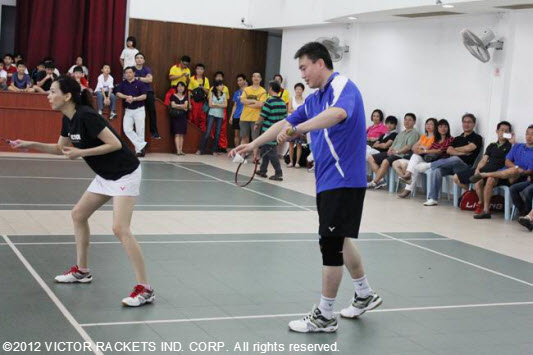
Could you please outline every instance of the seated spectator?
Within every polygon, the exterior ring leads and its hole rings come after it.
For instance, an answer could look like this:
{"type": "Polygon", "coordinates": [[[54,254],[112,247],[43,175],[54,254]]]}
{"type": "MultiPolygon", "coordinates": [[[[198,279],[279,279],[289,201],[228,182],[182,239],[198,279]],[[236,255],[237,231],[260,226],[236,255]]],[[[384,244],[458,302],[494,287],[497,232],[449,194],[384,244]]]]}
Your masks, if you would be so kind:
{"type": "Polygon", "coordinates": [[[374,142],[378,140],[383,134],[385,134],[390,131],[383,122],[384,116],[382,111],[376,108],[372,113],[371,118],[373,125],[367,128],[367,144],[370,145],[374,142]]]}
{"type": "MultiPolygon", "coordinates": [[[[518,222],[529,230],[530,232],[533,231],[533,209],[531,209],[529,213],[521,218],[520,216],[518,222]]],[[[530,187],[533,186],[530,182],[530,187]]]]}
{"type": "Polygon", "coordinates": [[[381,152],[387,152],[391,146],[398,133],[396,131],[398,119],[394,116],[388,116],[385,120],[385,125],[388,131],[380,136],[378,139],[368,145],[367,144],[366,157],[368,163],[370,157],[375,154],[379,154],[381,152]]]}
{"type": "MultiPolygon", "coordinates": [[[[447,157],[446,151],[453,140],[450,133],[450,127],[448,121],[442,118],[437,124],[437,130],[435,133],[435,139],[431,146],[427,149],[417,148],[418,154],[413,148],[414,154],[410,159],[406,170],[404,174],[400,176],[400,180],[404,182],[406,185],[405,189],[397,196],[400,198],[405,198],[409,197],[411,192],[416,188],[416,184],[419,174],[425,172],[430,166],[430,162],[447,157]]],[[[397,161],[393,163],[393,166],[400,161],[397,161]]]]}
{"type": "Polygon", "coordinates": [[[4,72],[5,70],[7,74],[7,78],[6,85],[10,87],[11,81],[11,77],[12,79],[13,74],[17,72],[17,68],[16,67],[13,63],[13,56],[10,54],[5,54],[3,59],[4,67],[4,72]]]}
{"type": "Polygon", "coordinates": [[[279,96],[283,101],[286,105],[288,107],[290,99],[290,94],[289,90],[282,87],[283,81],[283,76],[282,78],[281,74],[276,74],[275,76],[274,74],[273,80],[278,82],[281,88],[281,90],[279,94],[279,96]]]}
{"type": "Polygon", "coordinates": [[[189,116],[189,120],[203,131],[206,129],[206,120],[208,108],[203,105],[208,106],[207,97],[208,96],[210,87],[209,80],[205,75],[205,69],[204,64],[198,63],[195,68],[195,75],[190,80],[188,87],[188,92],[190,107],[189,116]]]}
{"type": "Polygon", "coordinates": [[[45,71],[39,72],[36,76],[36,82],[34,88],[36,92],[46,93],[49,91],[54,80],[55,80],[59,77],[54,73],[55,67],[53,62],[45,62],[45,71]]]}
{"type": "Polygon", "coordinates": [[[124,69],[128,67],[134,67],[135,65],[135,56],[139,51],[136,47],[136,38],[132,36],[129,36],[126,40],[126,48],[124,48],[120,56],[120,61],[121,65],[124,69]]]}
{"type": "Polygon", "coordinates": [[[123,129],[125,134],[135,147],[137,157],[144,157],[146,152],[145,129],[145,112],[146,88],[145,84],[134,78],[135,71],[135,67],[131,66],[124,69],[124,79],[117,87],[115,92],[118,98],[123,99],[125,111],[123,121],[123,129]]]}
{"type": "Polygon", "coordinates": [[[81,67],[83,71],[83,77],[86,78],[89,76],[88,68],[84,65],[83,58],[80,56],[79,55],[76,59],[76,63],[69,68],[68,73],[71,76],[73,76],[74,70],[77,66],[81,67]]]}
{"type": "Polygon", "coordinates": [[[531,181],[531,177],[528,180],[511,185],[510,190],[512,200],[514,205],[518,211],[518,216],[524,216],[528,214],[528,210],[531,208],[533,200],[533,184],[531,181]]]}
{"type": "Polygon", "coordinates": [[[187,130],[187,112],[189,107],[188,102],[188,98],[186,94],[186,88],[185,83],[179,81],[174,93],[170,98],[169,105],[169,112],[171,132],[174,137],[176,147],[177,155],[185,155],[183,148],[184,136],[187,130]]]}
{"type": "Polygon", "coordinates": [[[4,63],[2,62],[0,62],[0,90],[7,90],[7,73],[4,69],[4,63]]]}
{"type": "Polygon", "coordinates": [[[190,70],[188,67],[191,60],[189,56],[185,55],[181,57],[180,62],[171,67],[169,74],[169,78],[171,87],[175,87],[179,81],[184,82],[187,86],[190,76],[190,70]]]}
{"type": "Polygon", "coordinates": [[[367,188],[373,188],[378,189],[386,184],[384,177],[394,161],[404,158],[408,154],[410,153],[413,146],[419,139],[420,135],[418,131],[414,126],[416,122],[416,116],[412,113],[407,113],[404,117],[404,124],[405,130],[398,134],[388,151],[376,154],[369,157],[367,161],[370,165],[372,170],[377,176],[367,184],[367,188]]]}
{"type": "Polygon", "coordinates": [[[36,68],[31,71],[30,76],[34,85],[37,83],[37,74],[40,72],[44,72],[45,70],[45,64],[44,62],[40,62],[37,66],[36,68]]]}
{"type": "Polygon", "coordinates": [[[93,93],[92,89],[89,88],[89,85],[87,80],[83,75],[83,68],[80,66],[78,66],[74,68],[73,74],[73,78],[80,84],[82,91],[85,90],[89,91],[92,96],[93,93]]]}
{"type": "MultiPolygon", "coordinates": [[[[227,151],[228,144],[227,139],[227,107],[224,111],[224,117],[219,141],[218,152],[226,153],[227,151]]],[[[224,82],[224,73],[221,71],[216,71],[214,78],[215,81],[220,81],[224,82]]],[[[228,101],[228,105],[231,97],[228,87],[225,85],[223,85],[223,91],[228,101]]],[[[213,133],[212,134],[212,138],[214,138],[213,133]]]]}
{"type": "Polygon", "coordinates": [[[423,206],[433,206],[438,205],[438,199],[442,183],[442,177],[452,175],[460,171],[473,166],[482,148],[483,140],[481,136],[474,132],[476,120],[475,115],[467,113],[462,118],[463,133],[459,136],[455,137],[451,145],[447,150],[447,153],[450,157],[442,159],[432,162],[430,167],[432,170],[428,199],[423,206]]]}
{"type": "Polygon", "coordinates": [[[423,157],[429,149],[433,143],[435,139],[435,134],[437,129],[438,121],[434,118],[428,118],[425,123],[425,134],[420,135],[418,142],[413,145],[412,150],[412,155],[410,159],[400,159],[394,162],[392,165],[394,169],[397,173],[399,177],[404,180],[407,176],[407,168],[410,161],[414,156],[419,156],[413,160],[420,162],[424,160],[423,157]]]}
{"type": "Polygon", "coordinates": [[[525,181],[533,175],[533,125],[530,125],[526,132],[526,143],[514,144],[510,151],[507,155],[505,161],[505,168],[492,172],[481,172],[477,173],[470,178],[471,183],[476,183],[483,179],[487,179],[484,191],[484,210],[479,214],[474,215],[474,219],[486,219],[491,218],[490,209],[490,200],[492,196],[493,189],[500,181],[505,180],[509,184],[525,181]]]}
{"type": "Polygon", "coordinates": [[[36,91],[31,87],[33,86],[30,78],[28,74],[25,74],[26,68],[25,64],[22,62],[17,62],[17,73],[12,76],[11,80],[11,84],[8,88],[9,91],[18,92],[32,92],[36,91]]]}
{"type": "Polygon", "coordinates": [[[44,64],[45,62],[45,67],[47,63],[53,64],[54,69],[53,73],[58,77],[62,75],[60,73],[59,71],[55,65],[54,59],[51,57],[47,57],[43,59],[44,64]]]}
{"type": "MultiPolygon", "coordinates": [[[[18,63],[19,61],[23,61],[24,59],[23,55],[20,53],[15,53],[14,56],[14,63],[18,63]]],[[[26,74],[28,74],[27,72],[26,74]]]]}
{"type": "Polygon", "coordinates": [[[97,85],[95,89],[97,99],[98,113],[102,116],[104,106],[110,106],[110,110],[111,110],[109,119],[111,120],[116,117],[116,97],[113,92],[114,88],[114,78],[110,74],[111,69],[109,64],[104,64],[101,70],[102,74],[99,75],[97,85]]]}
{"type": "Polygon", "coordinates": [[[227,99],[223,91],[223,85],[222,81],[215,81],[212,90],[209,95],[209,111],[207,121],[207,128],[203,136],[196,154],[198,155],[206,153],[206,146],[213,124],[216,120],[215,137],[213,147],[213,152],[217,153],[217,149],[224,115],[224,110],[227,106],[227,99]]]}
{"type": "MultiPolygon", "coordinates": [[[[455,183],[465,190],[469,190],[470,177],[481,172],[490,172],[497,171],[504,167],[505,163],[505,159],[513,144],[503,136],[510,133],[512,128],[510,123],[506,121],[503,121],[498,123],[496,132],[497,134],[498,140],[488,145],[482,158],[475,168],[468,168],[458,172],[453,179],[455,183]]],[[[479,203],[475,211],[476,216],[484,211],[484,195],[485,181],[480,179],[475,185],[475,190],[478,196],[479,203]]],[[[490,205],[490,200],[486,203],[490,205]]]]}
{"type": "MultiPolygon", "coordinates": [[[[256,126],[261,127],[261,134],[265,132],[271,127],[278,122],[285,119],[287,116],[287,108],[286,104],[282,99],[280,95],[281,87],[278,81],[273,80],[269,84],[269,96],[261,110],[260,117],[256,122],[256,126]]],[[[267,177],[268,162],[270,162],[275,170],[275,174],[269,177],[269,180],[279,181],[283,181],[283,175],[276,148],[277,142],[274,140],[263,145],[260,152],[262,157],[262,159],[260,167],[256,174],[261,177],[267,177]]]]}

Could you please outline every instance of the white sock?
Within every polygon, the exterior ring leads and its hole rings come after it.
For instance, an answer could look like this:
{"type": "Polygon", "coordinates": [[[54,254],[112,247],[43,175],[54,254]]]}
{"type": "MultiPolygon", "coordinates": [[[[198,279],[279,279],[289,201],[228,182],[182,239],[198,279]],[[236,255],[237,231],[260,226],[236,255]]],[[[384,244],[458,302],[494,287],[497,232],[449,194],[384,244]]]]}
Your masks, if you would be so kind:
{"type": "Polygon", "coordinates": [[[141,284],[143,283],[139,284],[149,291],[152,291],[152,288],[150,284],[141,284]]]}
{"type": "Polygon", "coordinates": [[[334,309],[335,298],[327,298],[322,295],[321,294],[321,298],[320,303],[318,307],[322,314],[325,318],[331,319],[334,315],[333,309],[334,309]]]}
{"type": "Polygon", "coordinates": [[[84,268],[78,267],[78,269],[80,272],[86,274],[84,273],[89,273],[90,271],[90,269],[88,268],[84,268]]]}
{"type": "Polygon", "coordinates": [[[368,296],[372,293],[372,290],[370,286],[366,277],[367,276],[364,276],[358,279],[353,279],[354,284],[355,288],[355,292],[358,297],[366,298],[368,296]]]}

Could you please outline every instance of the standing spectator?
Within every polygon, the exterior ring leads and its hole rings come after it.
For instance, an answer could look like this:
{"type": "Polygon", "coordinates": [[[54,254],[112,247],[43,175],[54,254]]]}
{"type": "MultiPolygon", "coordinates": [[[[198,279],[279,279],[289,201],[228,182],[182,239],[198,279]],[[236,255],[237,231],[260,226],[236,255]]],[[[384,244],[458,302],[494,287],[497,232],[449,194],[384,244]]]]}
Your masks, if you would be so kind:
{"type": "Polygon", "coordinates": [[[378,189],[385,185],[385,181],[383,178],[394,161],[404,158],[411,150],[413,146],[419,139],[420,135],[417,129],[415,128],[416,118],[415,114],[411,113],[407,113],[404,117],[404,124],[405,130],[398,134],[392,145],[387,152],[376,154],[369,157],[368,161],[372,169],[376,176],[372,181],[367,184],[367,188],[373,188],[378,189]]]}
{"type": "MultiPolygon", "coordinates": [[[[420,154],[415,153],[410,159],[406,171],[400,176],[400,180],[406,184],[405,189],[397,196],[400,198],[407,198],[416,186],[417,179],[420,173],[422,173],[429,169],[431,161],[435,161],[444,157],[447,157],[446,152],[453,140],[453,138],[450,133],[450,127],[448,121],[442,118],[438,123],[434,141],[428,149],[423,149],[419,148],[418,153],[424,153],[420,154]]],[[[397,160],[393,165],[397,163],[397,160]]]]}
{"type": "Polygon", "coordinates": [[[145,111],[144,102],[146,99],[146,85],[138,80],[136,80],[134,76],[135,72],[135,67],[131,66],[124,69],[125,80],[116,88],[117,97],[124,99],[125,115],[124,113],[123,127],[125,134],[132,143],[134,145],[137,156],[144,158],[147,144],[145,141],[145,111]],[[135,125],[135,132],[133,129],[135,125]]]}
{"type": "Polygon", "coordinates": [[[47,93],[49,92],[52,84],[58,77],[54,72],[55,68],[53,62],[45,62],[45,71],[38,72],[36,76],[36,82],[34,88],[36,92],[47,93]]]}
{"type": "Polygon", "coordinates": [[[83,68],[80,66],[76,66],[73,71],[73,78],[79,83],[82,90],[87,90],[92,96],[92,89],[89,88],[89,85],[87,80],[84,76],[83,72],[83,68]]]}
{"type": "MultiPolygon", "coordinates": [[[[503,121],[498,123],[496,132],[498,140],[488,145],[482,158],[479,162],[476,167],[468,168],[460,171],[455,174],[453,178],[454,182],[459,185],[462,189],[467,190],[469,189],[470,179],[473,175],[482,172],[493,172],[502,169],[505,165],[505,160],[512,147],[512,142],[504,138],[504,134],[511,133],[512,127],[510,123],[506,121],[503,121]]],[[[482,179],[475,184],[475,190],[479,199],[479,203],[475,211],[475,215],[481,215],[484,209],[484,197],[485,181],[482,179]]]]}
{"type": "Polygon", "coordinates": [[[162,139],[158,132],[157,123],[157,119],[155,103],[155,98],[154,91],[152,86],[153,78],[151,68],[144,66],[145,60],[144,54],[139,52],[135,56],[135,60],[136,64],[135,69],[135,75],[136,79],[142,82],[146,85],[147,91],[147,98],[145,102],[147,112],[150,117],[150,130],[152,138],[157,139],[162,139]]]}
{"type": "Polygon", "coordinates": [[[135,65],[135,55],[139,52],[136,48],[136,38],[132,36],[129,36],[126,41],[126,47],[122,52],[120,56],[120,61],[121,65],[124,69],[128,67],[134,67],[135,65]]]}
{"type": "Polygon", "coordinates": [[[191,60],[189,56],[185,55],[181,57],[181,59],[179,63],[172,66],[169,72],[169,78],[171,87],[175,87],[179,81],[184,82],[187,86],[190,76],[190,70],[188,67],[191,60]]]}
{"type": "Polygon", "coordinates": [[[218,145],[224,114],[224,110],[227,106],[227,99],[223,91],[223,81],[215,81],[212,90],[209,95],[209,112],[207,120],[207,128],[203,136],[198,150],[196,155],[205,154],[206,145],[214,122],[216,120],[215,138],[213,144],[213,152],[216,152],[218,145]]]}
{"type": "Polygon", "coordinates": [[[4,69],[4,63],[2,62],[0,62],[0,90],[7,90],[7,73],[4,69]]]}
{"type": "Polygon", "coordinates": [[[35,85],[37,82],[37,76],[39,72],[44,72],[45,70],[45,64],[44,62],[40,62],[35,69],[31,71],[30,76],[32,80],[32,81],[35,85]]]}
{"type": "MultiPolygon", "coordinates": [[[[300,167],[299,163],[302,151],[303,138],[299,137],[289,142],[289,158],[290,160],[287,166],[288,168],[294,167],[298,168],[300,167]],[[294,162],[294,148],[296,144],[296,162],[294,162]]],[[[292,114],[295,111],[302,105],[303,105],[305,100],[303,97],[304,85],[298,82],[294,87],[295,92],[295,96],[289,101],[288,108],[288,112],[292,114]]],[[[310,139],[310,133],[306,136],[310,139]]],[[[278,77],[281,78],[281,75],[278,75],[274,77],[278,77]]],[[[280,96],[283,100],[282,94],[280,96]]]]}
{"type": "Polygon", "coordinates": [[[189,120],[203,131],[206,129],[206,118],[208,109],[207,95],[208,97],[210,86],[209,81],[205,74],[205,68],[203,64],[200,63],[195,66],[195,75],[190,80],[188,86],[189,104],[190,102],[189,120]]]}
{"type": "MultiPolygon", "coordinates": [[[[224,152],[225,154],[228,145],[227,138],[227,107],[224,111],[224,115],[218,148],[218,152],[224,152]]],[[[220,81],[224,82],[224,73],[221,71],[216,71],[214,78],[215,81],[220,81]]],[[[229,88],[225,85],[223,85],[223,91],[229,103],[230,96],[229,88]]]]}
{"type": "Polygon", "coordinates": [[[74,70],[77,66],[81,67],[83,71],[83,76],[86,78],[88,78],[89,74],[88,68],[84,65],[83,57],[79,56],[78,56],[74,65],[72,65],[68,71],[69,76],[73,76],[74,70]]]}
{"type": "Polygon", "coordinates": [[[288,108],[290,101],[290,93],[288,89],[284,89],[282,86],[283,82],[283,76],[282,78],[281,74],[276,74],[275,76],[274,74],[273,80],[277,81],[279,83],[280,87],[279,97],[281,98],[287,107],[288,108]]]}
{"type": "MultiPolygon", "coordinates": [[[[262,133],[265,132],[275,124],[283,120],[287,117],[287,108],[285,103],[280,96],[281,87],[278,81],[274,80],[269,83],[269,96],[261,110],[260,117],[256,122],[255,125],[261,128],[262,133]]],[[[269,180],[279,181],[283,181],[283,175],[276,147],[277,143],[275,140],[266,143],[260,148],[261,150],[262,161],[257,175],[266,178],[267,174],[268,163],[270,162],[275,170],[275,174],[269,177],[269,180]]]]}
{"type": "Polygon", "coordinates": [[[459,136],[455,137],[451,145],[447,150],[448,158],[440,159],[431,163],[431,167],[432,171],[428,199],[423,206],[433,206],[438,205],[438,198],[442,183],[442,178],[448,175],[452,175],[466,168],[473,166],[481,150],[483,143],[482,137],[474,132],[476,120],[475,115],[467,113],[462,118],[463,133],[459,136]]]}
{"type": "Polygon", "coordinates": [[[102,74],[99,75],[97,85],[95,89],[96,94],[97,98],[98,111],[99,115],[102,115],[104,106],[110,106],[110,110],[111,110],[109,119],[111,120],[116,117],[116,97],[113,92],[114,86],[114,78],[110,74],[111,69],[109,64],[104,64],[101,70],[102,74]]]}
{"type": "Polygon", "coordinates": [[[8,88],[9,91],[18,92],[32,92],[36,91],[32,88],[32,83],[30,78],[28,74],[25,74],[26,68],[25,64],[19,61],[17,64],[17,73],[12,76],[11,80],[11,84],[8,88]]]}
{"type": "Polygon", "coordinates": [[[264,88],[260,86],[262,80],[262,76],[260,72],[257,71],[252,73],[252,85],[245,88],[240,99],[242,104],[244,105],[240,121],[240,131],[242,144],[246,144],[258,137],[260,130],[254,128],[256,122],[259,118],[260,112],[263,105],[267,98],[267,94],[264,88]]]}
{"type": "MultiPolygon", "coordinates": [[[[493,192],[493,188],[500,183],[513,184],[523,182],[530,179],[533,174],[533,125],[530,125],[526,131],[526,143],[514,144],[511,150],[507,155],[505,161],[505,168],[492,172],[478,172],[469,179],[473,184],[483,179],[487,179],[483,198],[484,204],[484,208],[483,212],[474,216],[475,219],[482,219],[491,218],[490,209],[490,202],[493,192]]],[[[531,204],[526,207],[530,208],[531,204]]]]}
{"type": "Polygon", "coordinates": [[[13,65],[13,57],[11,54],[7,53],[8,54],[5,54],[3,59],[4,65],[4,70],[6,71],[7,75],[7,80],[6,84],[8,87],[11,83],[11,79],[13,75],[13,74],[17,72],[17,69],[15,65],[13,65]]]}
{"type": "Polygon", "coordinates": [[[234,93],[233,98],[233,102],[234,102],[232,110],[230,117],[230,122],[228,122],[232,125],[234,132],[234,143],[236,148],[240,143],[240,118],[242,113],[243,105],[240,100],[242,94],[244,89],[247,85],[246,78],[244,74],[239,74],[236,78],[239,89],[234,93]]]}
{"type": "Polygon", "coordinates": [[[171,96],[169,106],[169,114],[171,121],[171,132],[174,136],[175,143],[176,147],[177,155],[185,155],[183,148],[184,136],[187,130],[187,112],[189,107],[188,102],[188,98],[186,94],[186,85],[182,82],[178,82],[175,93],[171,96]]]}

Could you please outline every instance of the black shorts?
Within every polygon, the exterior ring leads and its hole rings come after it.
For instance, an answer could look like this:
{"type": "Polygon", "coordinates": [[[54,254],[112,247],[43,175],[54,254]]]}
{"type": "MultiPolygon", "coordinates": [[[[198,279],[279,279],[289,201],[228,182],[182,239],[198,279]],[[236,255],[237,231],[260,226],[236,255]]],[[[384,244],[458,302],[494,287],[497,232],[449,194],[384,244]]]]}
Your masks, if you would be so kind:
{"type": "Polygon", "coordinates": [[[402,158],[396,155],[389,156],[387,152],[383,152],[376,154],[372,155],[373,158],[377,165],[381,165],[384,160],[387,160],[391,166],[393,162],[402,158]]]}
{"type": "Polygon", "coordinates": [[[233,117],[232,124],[233,131],[234,130],[240,130],[240,116],[239,118],[233,117]]]}
{"type": "Polygon", "coordinates": [[[319,235],[323,237],[341,237],[358,238],[359,231],[361,220],[364,200],[366,188],[340,188],[331,190],[324,191],[318,194],[316,198],[317,204],[317,209],[319,216],[319,235]]]}

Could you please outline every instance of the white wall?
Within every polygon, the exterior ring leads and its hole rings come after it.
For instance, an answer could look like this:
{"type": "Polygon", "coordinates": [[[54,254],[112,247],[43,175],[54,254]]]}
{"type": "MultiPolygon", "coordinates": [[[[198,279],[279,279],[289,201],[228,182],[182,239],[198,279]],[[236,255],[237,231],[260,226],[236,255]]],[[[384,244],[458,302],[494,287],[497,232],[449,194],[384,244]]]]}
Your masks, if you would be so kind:
{"type": "Polygon", "coordinates": [[[128,0],[129,12],[129,17],[132,18],[184,23],[234,28],[245,28],[241,23],[241,18],[249,16],[249,0],[231,0],[231,2],[216,0],[204,0],[200,2],[169,0],[128,0]]]}
{"type": "Polygon", "coordinates": [[[516,126],[521,140],[526,126],[533,121],[530,115],[533,92],[532,82],[533,76],[533,50],[530,44],[533,37],[533,12],[502,15],[483,15],[417,20],[402,22],[359,24],[350,29],[340,25],[333,26],[283,30],[281,73],[287,77],[287,86],[292,87],[299,79],[296,61],[292,58],[296,50],[305,43],[318,37],[335,35],[350,46],[350,53],[340,64],[334,65],[337,70],[353,79],[363,93],[367,117],[375,107],[380,108],[388,115],[392,114],[401,119],[406,112],[412,111],[419,117],[418,128],[424,127],[422,121],[430,117],[445,118],[449,120],[454,134],[461,133],[460,117],[466,112],[473,112],[478,118],[478,131],[489,141],[495,138],[495,126],[498,121],[507,119],[516,126]],[[492,62],[485,64],[478,61],[464,48],[459,35],[460,29],[469,28],[476,32],[485,27],[493,28],[498,36],[503,36],[505,40],[505,51],[496,54],[492,62]]]}

